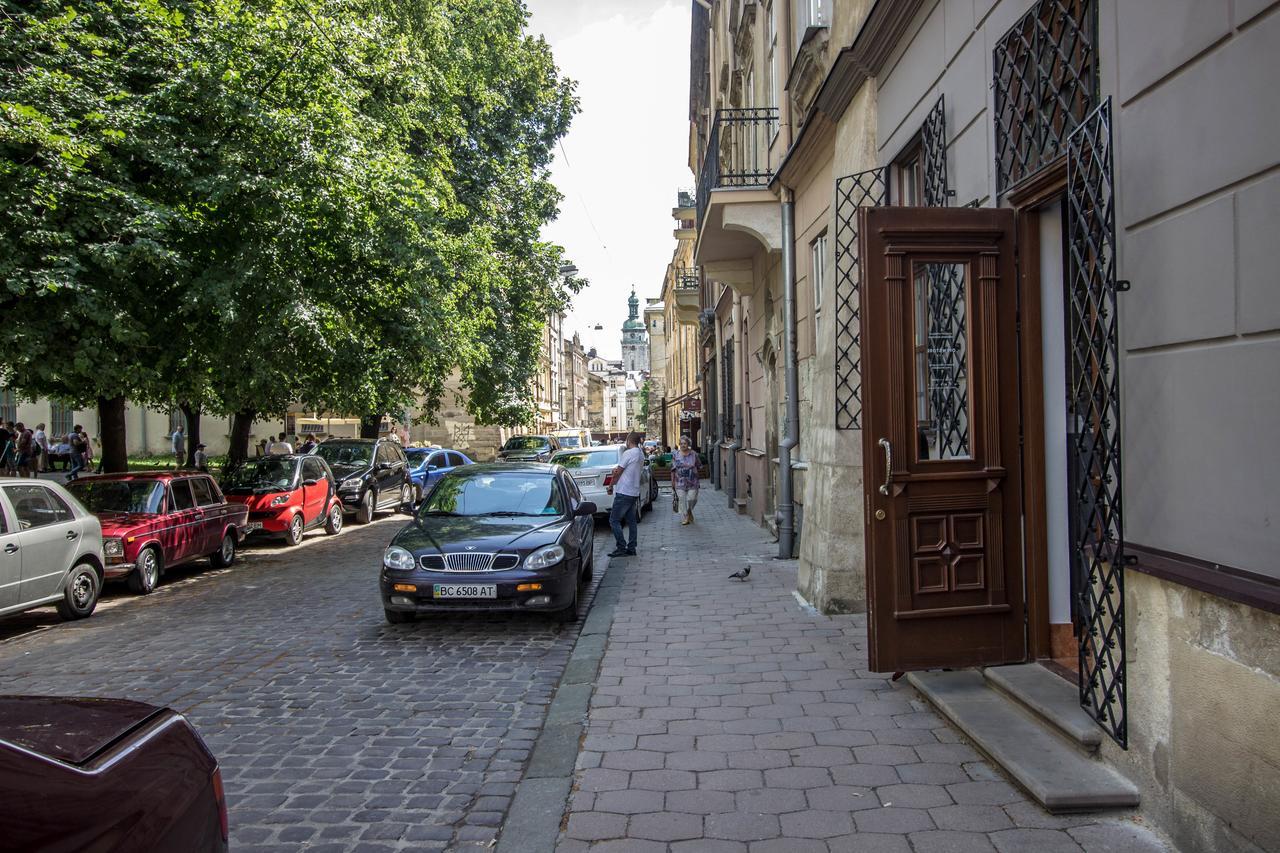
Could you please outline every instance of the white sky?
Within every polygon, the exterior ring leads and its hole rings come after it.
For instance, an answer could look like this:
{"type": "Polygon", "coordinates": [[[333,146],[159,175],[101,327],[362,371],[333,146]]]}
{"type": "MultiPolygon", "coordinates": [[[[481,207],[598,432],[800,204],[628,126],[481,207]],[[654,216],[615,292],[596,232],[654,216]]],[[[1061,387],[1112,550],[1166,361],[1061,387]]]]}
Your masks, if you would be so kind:
{"type": "Polygon", "coordinates": [[[567,254],[592,285],[578,295],[565,323],[566,338],[578,331],[586,348],[595,346],[604,358],[621,358],[621,326],[627,315],[626,301],[634,284],[643,309],[645,297],[657,297],[675,245],[671,213],[678,189],[692,187],[695,180],[687,165],[690,1],[686,0],[526,0],[532,16],[529,30],[546,36],[561,72],[577,82],[581,106],[553,166],[553,180],[564,196],[560,217],[544,229],[544,237],[565,247],[567,254]]]}

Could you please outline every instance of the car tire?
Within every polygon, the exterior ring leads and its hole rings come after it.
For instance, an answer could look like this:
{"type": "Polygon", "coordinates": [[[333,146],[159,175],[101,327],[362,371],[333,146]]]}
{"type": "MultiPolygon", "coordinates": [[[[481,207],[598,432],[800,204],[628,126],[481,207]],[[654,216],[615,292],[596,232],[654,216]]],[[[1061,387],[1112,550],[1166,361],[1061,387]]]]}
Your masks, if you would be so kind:
{"type": "Polygon", "coordinates": [[[96,607],[101,588],[99,577],[93,566],[88,563],[80,563],[73,567],[66,581],[63,599],[57,602],[56,607],[59,616],[65,620],[81,619],[90,616],[96,607]]]}
{"type": "Polygon", "coordinates": [[[360,524],[367,524],[372,521],[376,510],[376,497],[373,490],[369,489],[366,493],[355,515],[356,522],[360,524]]]}
{"type": "Polygon", "coordinates": [[[581,574],[580,582],[583,583],[589,582],[594,576],[594,555],[592,552],[588,557],[585,565],[581,574]]]}
{"type": "Polygon", "coordinates": [[[159,582],[163,569],[161,556],[156,548],[149,547],[142,550],[136,560],[134,571],[128,575],[127,582],[129,589],[136,594],[147,595],[154,591],[159,582]]]}
{"type": "Polygon", "coordinates": [[[581,578],[574,586],[572,600],[567,606],[559,610],[553,612],[552,617],[555,622],[563,624],[575,622],[578,617],[577,611],[579,600],[579,591],[581,584],[581,578]]]}
{"type": "Polygon", "coordinates": [[[416,616],[414,613],[394,610],[384,608],[384,614],[387,622],[391,624],[406,624],[414,621],[416,616]]]}
{"type": "Polygon", "coordinates": [[[415,506],[421,503],[424,498],[424,492],[422,486],[416,484],[414,488],[415,494],[414,502],[415,506]]]}
{"type": "Polygon", "coordinates": [[[230,533],[225,533],[218,550],[211,555],[211,562],[214,568],[223,569],[231,567],[235,563],[237,549],[235,536],[230,533]]]}
{"type": "Polygon", "coordinates": [[[303,538],[305,525],[301,514],[295,514],[291,519],[285,533],[285,537],[286,543],[290,546],[296,546],[300,544],[303,538]]]}
{"type": "Polygon", "coordinates": [[[414,508],[413,497],[413,489],[411,485],[406,482],[401,488],[399,511],[404,512],[412,513],[414,508]]]}
{"type": "Polygon", "coordinates": [[[335,505],[329,511],[324,528],[326,535],[336,535],[341,532],[343,524],[344,518],[342,509],[340,505],[335,505]]]}

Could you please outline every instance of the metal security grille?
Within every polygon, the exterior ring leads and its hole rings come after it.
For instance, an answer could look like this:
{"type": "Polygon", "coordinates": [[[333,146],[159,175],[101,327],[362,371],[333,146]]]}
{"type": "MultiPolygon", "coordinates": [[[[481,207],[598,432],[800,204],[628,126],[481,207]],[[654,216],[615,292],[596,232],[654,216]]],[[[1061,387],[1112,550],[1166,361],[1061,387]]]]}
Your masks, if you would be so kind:
{"type": "Polygon", "coordinates": [[[721,379],[723,389],[722,434],[725,439],[730,439],[736,436],[733,422],[735,401],[733,394],[734,360],[733,341],[729,340],[724,343],[722,358],[722,375],[721,379]]]}
{"type": "Polygon", "coordinates": [[[861,404],[860,309],[860,269],[858,243],[857,212],[860,207],[885,205],[887,188],[885,168],[876,168],[838,179],[836,183],[835,280],[835,332],[836,336],[835,383],[835,417],[837,429],[860,429],[861,404]]]}
{"type": "Polygon", "coordinates": [[[452,572],[484,572],[492,570],[495,554],[491,553],[463,552],[445,554],[442,561],[438,555],[426,555],[421,560],[423,567],[430,570],[452,572]]]}
{"type": "Polygon", "coordinates": [[[1070,389],[1068,404],[1068,427],[1071,488],[1072,583],[1077,605],[1081,703],[1120,746],[1127,748],[1124,586],[1125,558],[1122,513],[1118,320],[1116,292],[1128,286],[1116,278],[1114,193],[1110,98],[1096,108],[1067,139],[1068,270],[1070,389]]]}
{"type": "Polygon", "coordinates": [[[949,196],[946,154],[946,131],[944,107],[944,96],[940,96],[937,103],[930,111],[925,120],[921,133],[921,153],[923,176],[923,198],[925,206],[938,207],[947,206],[949,196]]]}
{"type": "Polygon", "coordinates": [[[1097,104],[1098,76],[1096,52],[1097,34],[1097,0],[1040,0],[997,44],[993,53],[995,104],[996,161],[998,188],[1002,191],[1045,166],[1064,152],[1067,138],[1097,104]]]}

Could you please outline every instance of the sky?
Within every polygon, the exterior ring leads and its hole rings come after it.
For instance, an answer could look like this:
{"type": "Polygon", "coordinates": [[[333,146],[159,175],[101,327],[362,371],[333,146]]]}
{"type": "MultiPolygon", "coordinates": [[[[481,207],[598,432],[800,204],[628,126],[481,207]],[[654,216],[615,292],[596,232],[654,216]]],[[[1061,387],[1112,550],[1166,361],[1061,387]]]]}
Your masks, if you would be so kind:
{"type": "Polygon", "coordinates": [[[591,285],[576,296],[565,323],[566,338],[578,331],[585,347],[596,347],[604,358],[621,358],[621,326],[627,315],[627,299],[634,284],[643,309],[645,297],[657,297],[675,246],[672,213],[678,188],[691,188],[695,180],[687,164],[690,0],[525,0],[531,13],[530,32],[546,36],[562,74],[576,81],[581,108],[557,154],[551,177],[563,195],[559,218],[543,229],[544,238],[564,246],[570,259],[591,285]]]}

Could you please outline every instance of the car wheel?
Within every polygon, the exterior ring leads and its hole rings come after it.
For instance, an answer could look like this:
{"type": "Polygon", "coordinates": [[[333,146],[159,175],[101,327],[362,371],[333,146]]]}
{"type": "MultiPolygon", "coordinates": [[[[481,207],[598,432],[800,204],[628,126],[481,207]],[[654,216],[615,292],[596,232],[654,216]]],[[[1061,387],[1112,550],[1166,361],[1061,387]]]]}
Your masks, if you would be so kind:
{"type": "Polygon", "coordinates": [[[160,556],[158,550],[152,546],[141,551],[135,562],[135,569],[128,577],[127,582],[130,590],[136,594],[145,595],[150,594],[158,584],[162,569],[160,556]]]}
{"type": "Polygon", "coordinates": [[[413,488],[407,483],[401,487],[400,503],[399,510],[403,512],[412,512],[414,505],[412,500],[413,496],[413,488]]]}
{"type": "Polygon", "coordinates": [[[291,546],[296,546],[300,544],[303,538],[304,528],[304,522],[301,514],[295,514],[291,519],[285,534],[287,544],[291,546]]]}
{"type": "Polygon", "coordinates": [[[424,498],[424,494],[422,486],[418,485],[415,485],[415,495],[414,502],[415,506],[421,503],[424,498]]]}
{"type": "Polygon", "coordinates": [[[583,583],[588,582],[593,578],[594,572],[594,555],[592,551],[589,555],[581,575],[581,580],[583,583]]]}
{"type": "Polygon", "coordinates": [[[331,508],[325,524],[325,532],[329,535],[336,535],[341,531],[343,524],[343,514],[341,506],[336,505],[331,508]]]}
{"type": "Polygon", "coordinates": [[[636,516],[637,524],[643,521],[644,515],[644,508],[645,510],[644,502],[637,500],[636,509],[636,516]]]}
{"type": "Polygon", "coordinates": [[[214,553],[211,557],[211,562],[214,567],[219,569],[228,568],[233,565],[236,557],[236,542],[235,537],[230,533],[226,533],[223,538],[219,550],[214,553]]]}
{"type": "Polygon", "coordinates": [[[97,573],[88,563],[81,563],[72,568],[66,583],[63,600],[57,602],[56,608],[60,617],[65,620],[71,620],[85,618],[92,614],[96,606],[101,587],[97,573]]]}
{"type": "Polygon", "coordinates": [[[384,614],[387,622],[391,624],[403,624],[413,622],[415,619],[416,613],[393,610],[384,608],[384,614]]]}
{"type": "Polygon", "coordinates": [[[556,611],[552,614],[554,621],[561,623],[571,623],[577,620],[578,616],[577,612],[579,599],[579,590],[581,583],[576,583],[573,589],[573,596],[571,601],[566,607],[556,611]]]}
{"type": "Polygon", "coordinates": [[[376,504],[376,498],[372,489],[369,489],[366,493],[364,498],[355,516],[356,523],[365,524],[370,523],[374,517],[376,504]]]}

